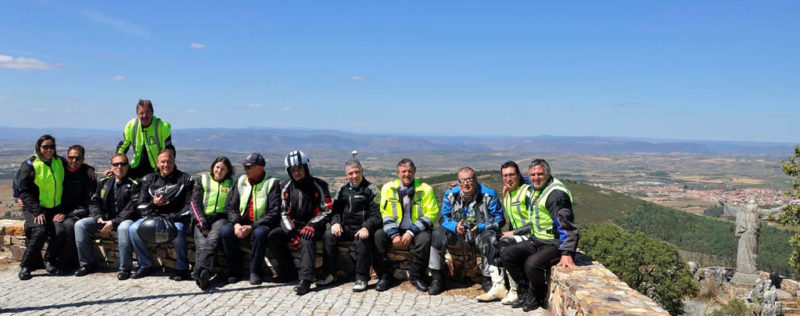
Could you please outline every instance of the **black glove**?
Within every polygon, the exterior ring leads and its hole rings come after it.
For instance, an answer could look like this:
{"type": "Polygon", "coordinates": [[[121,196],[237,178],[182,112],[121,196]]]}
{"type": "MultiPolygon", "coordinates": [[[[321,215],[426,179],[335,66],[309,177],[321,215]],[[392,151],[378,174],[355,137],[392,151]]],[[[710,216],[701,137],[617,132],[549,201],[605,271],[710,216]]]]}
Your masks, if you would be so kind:
{"type": "Polygon", "coordinates": [[[300,232],[300,236],[304,239],[308,240],[313,239],[315,234],[315,230],[314,227],[307,225],[305,226],[304,226],[300,232]]]}

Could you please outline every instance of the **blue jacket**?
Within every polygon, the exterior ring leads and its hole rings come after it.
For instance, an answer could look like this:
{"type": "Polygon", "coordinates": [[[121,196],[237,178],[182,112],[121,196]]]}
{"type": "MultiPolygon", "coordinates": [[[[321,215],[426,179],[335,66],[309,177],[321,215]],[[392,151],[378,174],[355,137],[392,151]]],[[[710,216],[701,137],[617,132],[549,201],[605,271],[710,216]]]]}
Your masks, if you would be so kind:
{"type": "Polygon", "coordinates": [[[463,205],[461,195],[460,185],[446,191],[443,198],[443,206],[441,210],[443,221],[441,225],[455,234],[458,222],[467,217],[469,208],[475,210],[475,219],[479,232],[489,229],[499,232],[504,223],[504,216],[502,203],[499,202],[495,191],[479,183],[474,198],[468,205],[463,205]]]}

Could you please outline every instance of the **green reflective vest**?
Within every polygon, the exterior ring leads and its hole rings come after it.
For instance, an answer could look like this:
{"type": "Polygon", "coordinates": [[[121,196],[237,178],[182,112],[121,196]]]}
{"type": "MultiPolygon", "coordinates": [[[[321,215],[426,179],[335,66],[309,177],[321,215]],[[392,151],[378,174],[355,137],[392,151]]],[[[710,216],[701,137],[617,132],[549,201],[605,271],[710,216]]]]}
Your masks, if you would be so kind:
{"type": "MultiPolygon", "coordinates": [[[[414,200],[412,204],[411,219],[412,224],[420,220],[427,222],[431,228],[436,221],[439,213],[439,209],[432,187],[424,183],[420,183],[418,179],[414,179],[414,200]]],[[[382,216],[385,221],[390,219],[399,224],[398,217],[403,215],[402,205],[402,201],[400,201],[398,191],[401,185],[400,178],[384,184],[381,190],[381,197],[380,203],[382,216]]]]}
{"type": "Polygon", "coordinates": [[[233,181],[229,178],[227,178],[220,183],[216,181],[207,173],[203,173],[201,176],[201,184],[204,191],[203,204],[205,215],[210,215],[216,213],[226,213],[225,206],[228,195],[233,188],[233,181]]]}
{"type": "Polygon", "coordinates": [[[59,157],[54,156],[49,167],[37,154],[33,164],[35,175],[34,182],[39,190],[39,206],[45,208],[54,208],[60,205],[63,191],[64,170],[63,160],[59,157]]]}
{"type": "Polygon", "coordinates": [[[157,117],[153,116],[151,124],[143,129],[138,118],[133,119],[126,124],[123,133],[124,138],[122,146],[119,147],[118,153],[124,154],[127,149],[132,145],[134,150],[133,158],[130,164],[131,168],[136,168],[141,162],[141,158],[142,154],[140,150],[143,145],[148,155],[150,166],[155,170],[157,167],[157,154],[166,147],[166,139],[170,137],[171,133],[171,125],[157,117]]]}
{"type": "Polygon", "coordinates": [[[562,182],[554,178],[553,178],[551,183],[545,188],[540,190],[535,190],[532,185],[529,190],[533,190],[532,194],[530,212],[530,221],[533,223],[531,232],[532,236],[540,240],[552,240],[556,239],[554,229],[553,220],[548,209],[546,207],[546,202],[549,196],[549,194],[556,190],[559,190],[566,193],[572,202],[572,196],[570,191],[566,188],[562,182]]]}
{"type": "Polygon", "coordinates": [[[502,202],[505,211],[508,217],[510,225],[510,230],[515,230],[528,225],[528,204],[529,200],[527,195],[530,185],[526,183],[522,183],[517,189],[504,196],[502,202]]]}
{"type": "Polygon", "coordinates": [[[237,183],[237,187],[239,194],[239,209],[240,215],[245,216],[248,209],[248,200],[252,199],[254,212],[254,221],[260,218],[264,215],[267,208],[268,196],[270,190],[278,181],[277,179],[268,177],[266,175],[262,181],[253,186],[249,182],[246,175],[239,176],[237,183]]]}

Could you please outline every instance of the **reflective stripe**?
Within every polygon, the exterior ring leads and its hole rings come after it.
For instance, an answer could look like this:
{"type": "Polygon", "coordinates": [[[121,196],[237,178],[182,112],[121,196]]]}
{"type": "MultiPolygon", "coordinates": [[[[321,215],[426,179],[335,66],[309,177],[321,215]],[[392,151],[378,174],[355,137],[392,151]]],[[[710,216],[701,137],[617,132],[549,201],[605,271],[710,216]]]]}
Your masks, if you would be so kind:
{"type": "Polygon", "coordinates": [[[209,179],[208,174],[204,173],[201,176],[201,184],[204,191],[204,196],[203,207],[206,207],[208,204],[210,193],[208,189],[209,179]]]}
{"type": "Polygon", "coordinates": [[[161,140],[159,136],[159,131],[160,119],[156,117],[152,123],[151,124],[155,123],[154,129],[154,133],[156,141],[156,144],[159,152],[163,149],[161,145],[161,140]]]}
{"type": "Polygon", "coordinates": [[[393,190],[392,188],[394,198],[396,202],[389,201],[389,202],[391,205],[393,215],[395,220],[399,219],[398,215],[397,204],[401,203],[400,202],[399,199],[398,190],[393,188],[393,190]]]}
{"type": "Polygon", "coordinates": [[[136,149],[136,142],[138,134],[139,124],[140,126],[140,121],[137,117],[135,120],[133,132],[133,136],[132,143],[128,147],[133,146],[133,150],[134,154],[135,155],[138,149],[137,147],[136,149]]]}

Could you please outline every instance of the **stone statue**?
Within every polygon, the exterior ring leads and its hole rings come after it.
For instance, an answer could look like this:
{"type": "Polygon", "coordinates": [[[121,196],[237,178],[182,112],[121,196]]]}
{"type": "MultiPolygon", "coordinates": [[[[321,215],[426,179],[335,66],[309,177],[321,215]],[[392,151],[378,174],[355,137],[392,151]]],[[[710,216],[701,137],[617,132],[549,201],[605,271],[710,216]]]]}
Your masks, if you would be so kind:
{"type": "Polygon", "coordinates": [[[783,208],[781,207],[770,209],[759,209],[758,205],[755,199],[750,199],[747,204],[740,206],[735,206],[725,203],[720,202],[724,207],[726,212],[734,214],[736,218],[735,227],[735,236],[739,238],[738,245],[736,267],[736,272],[732,280],[742,283],[753,284],[757,281],[758,277],[757,272],[757,266],[758,240],[761,227],[761,220],[767,216],[776,214],[783,208]]]}

